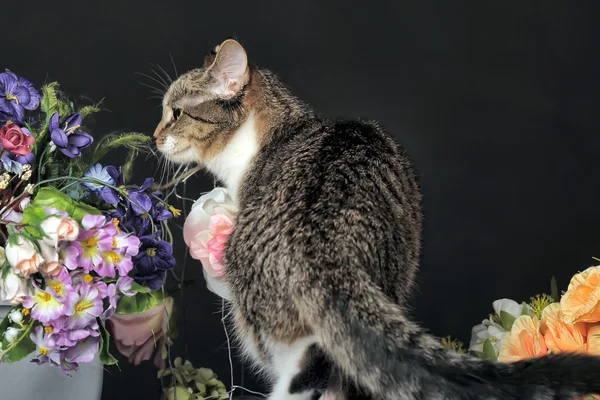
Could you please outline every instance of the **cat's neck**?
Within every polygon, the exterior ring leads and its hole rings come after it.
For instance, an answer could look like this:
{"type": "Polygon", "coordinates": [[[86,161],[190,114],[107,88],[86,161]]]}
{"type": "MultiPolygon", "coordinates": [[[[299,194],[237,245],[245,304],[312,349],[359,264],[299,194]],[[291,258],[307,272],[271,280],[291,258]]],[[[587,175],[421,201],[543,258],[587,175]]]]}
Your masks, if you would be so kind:
{"type": "Polygon", "coordinates": [[[232,135],[231,138],[221,152],[205,163],[207,169],[223,182],[232,195],[236,197],[244,177],[251,166],[254,158],[262,146],[284,126],[292,124],[297,120],[315,117],[313,111],[304,103],[291,94],[287,88],[274,76],[270,72],[256,68],[252,68],[248,89],[244,101],[244,105],[249,111],[247,118],[232,135]]]}

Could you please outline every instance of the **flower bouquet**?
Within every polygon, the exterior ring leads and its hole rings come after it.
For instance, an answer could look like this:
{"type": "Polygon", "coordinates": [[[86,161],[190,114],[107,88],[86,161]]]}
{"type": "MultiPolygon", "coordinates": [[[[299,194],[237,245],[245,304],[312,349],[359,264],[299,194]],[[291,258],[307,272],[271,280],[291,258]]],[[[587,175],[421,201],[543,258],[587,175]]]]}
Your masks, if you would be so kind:
{"type": "MultiPolygon", "coordinates": [[[[539,357],[552,353],[567,352],[576,352],[600,355],[600,266],[593,266],[573,276],[566,291],[561,296],[553,277],[551,294],[538,295],[520,304],[513,300],[507,299],[496,300],[493,304],[494,313],[473,328],[469,351],[474,356],[485,359],[509,363],[528,358],[539,357]]],[[[455,342],[446,341],[447,346],[461,349],[455,342]]],[[[588,399],[600,399],[600,396],[589,396],[588,399]]]]}
{"type": "MultiPolygon", "coordinates": [[[[140,185],[129,184],[134,158],[150,143],[150,138],[138,133],[109,134],[95,141],[83,124],[88,116],[100,110],[98,104],[78,107],[61,93],[57,82],[45,85],[39,91],[28,81],[7,70],[0,74],[0,161],[0,300],[11,303],[13,308],[0,324],[0,362],[16,362],[30,355],[36,363],[57,366],[67,373],[78,369],[78,364],[91,362],[97,354],[103,364],[114,364],[118,361],[109,352],[110,334],[106,323],[112,318],[145,313],[152,309],[172,310],[172,300],[162,290],[165,273],[175,265],[168,222],[180,212],[166,203],[161,193],[151,189],[152,179],[148,178],[140,185]],[[124,164],[116,166],[104,166],[99,163],[105,155],[119,148],[127,150],[124,164]]],[[[162,340],[166,347],[170,340],[162,340]]]]}

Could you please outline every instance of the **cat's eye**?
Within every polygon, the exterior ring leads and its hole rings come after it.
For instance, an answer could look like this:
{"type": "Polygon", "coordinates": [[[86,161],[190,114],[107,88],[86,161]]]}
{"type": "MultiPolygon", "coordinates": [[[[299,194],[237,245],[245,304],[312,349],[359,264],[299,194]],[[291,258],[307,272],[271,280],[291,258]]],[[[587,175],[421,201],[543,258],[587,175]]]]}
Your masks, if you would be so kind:
{"type": "Polygon", "coordinates": [[[176,122],[178,120],[181,115],[182,112],[181,109],[177,108],[174,108],[173,111],[173,118],[176,122]]]}

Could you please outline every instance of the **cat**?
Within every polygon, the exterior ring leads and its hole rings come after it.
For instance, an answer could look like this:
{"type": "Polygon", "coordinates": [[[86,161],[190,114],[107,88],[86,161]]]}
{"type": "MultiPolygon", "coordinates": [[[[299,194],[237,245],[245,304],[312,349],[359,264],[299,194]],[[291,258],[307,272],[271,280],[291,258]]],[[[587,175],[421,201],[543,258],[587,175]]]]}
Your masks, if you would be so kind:
{"type": "Polygon", "coordinates": [[[270,400],[349,399],[355,394],[376,400],[457,399],[566,399],[600,392],[600,358],[585,355],[559,354],[508,364],[495,363],[457,354],[408,318],[404,302],[413,285],[419,261],[422,225],[421,194],[413,169],[403,147],[375,122],[359,120],[335,120],[322,118],[296,97],[269,71],[249,64],[245,49],[235,39],[227,39],[205,58],[203,67],[189,71],[175,80],[164,95],[162,118],[155,131],[156,147],[173,163],[202,165],[226,185],[238,203],[239,213],[223,254],[236,334],[247,353],[273,382],[270,400]]]}

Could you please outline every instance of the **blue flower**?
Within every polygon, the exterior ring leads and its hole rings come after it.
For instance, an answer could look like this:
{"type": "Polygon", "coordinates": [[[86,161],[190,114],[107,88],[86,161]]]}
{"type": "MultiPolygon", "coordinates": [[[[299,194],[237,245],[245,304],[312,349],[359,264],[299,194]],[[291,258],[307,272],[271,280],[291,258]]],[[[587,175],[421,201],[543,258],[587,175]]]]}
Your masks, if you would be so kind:
{"type": "Polygon", "coordinates": [[[12,173],[19,177],[23,174],[23,166],[21,163],[14,159],[14,155],[4,151],[0,160],[5,171],[12,173]]]}
{"type": "Polygon", "coordinates": [[[25,110],[34,110],[38,108],[40,103],[41,97],[40,95],[29,81],[16,75],[7,69],[4,73],[0,73],[0,119],[4,122],[11,119],[15,122],[23,122],[24,118],[25,110]]]}
{"type": "MultiPolygon", "coordinates": [[[[110,185],[112,185],[116,182],[114,180],[108,172],[107,167],[102,167],[102,165],[96,162],[84,175],[84,177],[92,178],[100,181],[110,185]]],[[[91,182],[83,182],[83,185],[92,191],[96,192],[100,192],[106,186],[99,183],[91,182]]]]}

